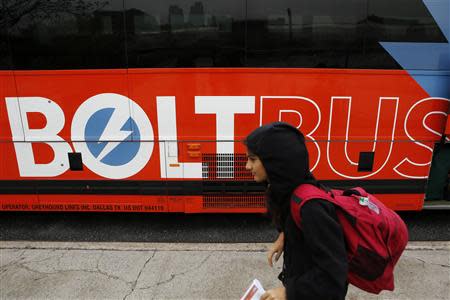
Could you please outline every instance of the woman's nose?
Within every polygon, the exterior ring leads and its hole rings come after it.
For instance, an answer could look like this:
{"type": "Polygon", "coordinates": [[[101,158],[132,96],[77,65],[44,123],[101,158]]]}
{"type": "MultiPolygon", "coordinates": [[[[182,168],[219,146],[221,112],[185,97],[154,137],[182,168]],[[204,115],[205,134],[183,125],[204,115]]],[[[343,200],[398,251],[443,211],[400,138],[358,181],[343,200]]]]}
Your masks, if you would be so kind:
{"type": "Polygon", "coordinates": [[[246,170],[251,170],[250,162],[248,161],[247,160],[245,167],[246,170]]]}

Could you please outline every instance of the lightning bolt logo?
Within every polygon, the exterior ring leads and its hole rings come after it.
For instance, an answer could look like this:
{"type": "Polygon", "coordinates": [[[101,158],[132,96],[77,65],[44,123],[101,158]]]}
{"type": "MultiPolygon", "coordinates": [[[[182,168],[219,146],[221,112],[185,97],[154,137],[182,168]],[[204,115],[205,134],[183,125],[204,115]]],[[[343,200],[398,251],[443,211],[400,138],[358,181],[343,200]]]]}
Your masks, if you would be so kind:
{"type": "Polygon", "coordinates": [[[84,165],[95,173],[106,178],[117,179],[127,178],[136,174],[145,167],[151,156],[153,149],[153,142],[144,142],[143,140],[154,141],[154,135],[152,126],[145,112],[137,103],[123,95],[112,93],[103,93],[91,97],[82,103],[74,115],[72,122],[72,137],[76,151],[82,153],[84,165]]]}
{"type": "Polygon", "coordinates": [[[129,115],[127,115],[127,110],[126,113],[121,112],[119,108],[113,110],[113,112],[100,138],[98,144],[103,143],[100,141],[108,141],[97,157],[98,160],[102,161],[104,157],[114,150],[118,145],[124,141],[129,138],[132,133],[132,130],[123,130],[130,127],[128,123],[129,115]],[[112,136],[115,141],[109,141],[112,136]]]}
{"type": "Polygon", "coordinates": [[[450,98],[450,78],[449,74],[450,66],[450,46],[449,42],[450,32],[449,16],[450,10],[450,1],[423,0],[425,5],[435,20],[447,40],[447,43],[422,43],[390,42],[379,42],[383,47],[414,79],[431,97],[435,97],[450,98]]]}
{"type": "Polygon", "coordinates": [[[117,166],[122,165],[133,159],[138,150],[139,144],[127,141],[131,141],[133,130],[130,128],[134,128],[134,134],[139,136],[139,131],[133,119],[130,118],[128,104],[122,103],[113,108],[103,108],[92,115],[88,120],[85,131],[85,136],[95,141],[88,142],[88,148],[97,160],[109,165],[117,166]]]}

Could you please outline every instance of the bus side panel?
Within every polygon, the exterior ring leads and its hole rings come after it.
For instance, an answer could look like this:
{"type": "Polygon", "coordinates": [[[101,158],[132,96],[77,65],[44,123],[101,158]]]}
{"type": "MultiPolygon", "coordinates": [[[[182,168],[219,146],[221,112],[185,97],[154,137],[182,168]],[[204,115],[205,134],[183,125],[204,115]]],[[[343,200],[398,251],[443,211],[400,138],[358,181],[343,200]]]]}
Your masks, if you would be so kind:
{"type": "Polygon", "coordinates": [[[35,210],[39,206],[39,202],[37,194],[0,194],[0,210],[9,211],[28,211],[35,210]]]}
{"type": "MultiPolygon", "coordinates": [[[[13,75],[13,71],[1,71],[0,74],[0,141],[3,142],[7,141],[10,142],[11,140],[11,133],[9,127],[8,117],[6,109],[6,105],[5,98],[8,97],[14,96],[17,94],[13,75]]],[[[4,157],[4,154],[0,155],[4,157]]]]}
{"type": "MultiPolygon", "coordinates": [[[[102,196],[103,181],[116,201],[127,203],[123,188],[137,180],[136,187],[130,194],[142,195],[144,204],[146,197],[166,198],[165,211],[217,212],[260,211],[265,204],[261,194],[249,194],[248,183],[252,182],[251,176],[245,175],[245,147],[241,142],[249,132],[261,124],[276,121],[287,121],[304,132],[310,155],[310,165],[316,177],[322,180],[346,181],[351,184],[364,186],[369,181],[396,181],[425,180],[428,174],[433,144],[441,138],[434,132],[443,132],[446,121],[442,113],[447,108],[448,100],[430,98],[406,71],[291,69],[187,69],[183,70],[153,69],[130,70],[128,74],[119,70],[65,71],[16,71],[19,93],[9,88],[5,97],[22,97],[20,105],[22,112],[38,98],[40,105],[47,105],[45,99],[58,110],[59,118],[64,124],[56,136],[62,139],[58,144],[67,144],[67,152],[82,152],[83,167],[81,171],[70,171],[67,161],[55,164],[61,171],[50,173],[27,173],[17,167],[24,161],[24,154],[17,151],[18,145],[31,147],[35,164],[46,164],[53,160],[52,141],[48,136],[25,136],[20,143],[20,129],[14,149],[11,142],[2,146],[5,156],[1,178],[4,183],[11,179],[31,185],[35,179],[46,187],[39,190],[41,201],[46,201],[48,187],[74,198],[77,193],[90,195],[86,202],[102,196]],[[141,129],[139,123],[131,124],[132,138],[126,142],[130,145],[148,146],[147,156],[141,159],[143,166],[132,172],[125,164],[109,165],[105,162],[99,163],[96,154],[90,149],[80,151],[80,145],[86,142],[109,144],[110,139],[100,140],[101,132],[110,121],[103,121],[95,137],[86,128],[74,133],[73,129],[77,114],[86,113],[85,102],[113,103],[124,96],[129,106],[126,115],[132,119],[142,111],[151,125],[154,135],[141,136],[134,128],[141,129]],[[95,196],[83,186],[83,180],[95,182],[97,190],[95,196]],[[359,168],[361,157],[373,157],[371,167],[359,168]],[[81,189],[74,190],[71,181],[81,189]],[[241,170],[236,170],[238,160],[241,170]],[[117,189],[113,184],[117,178],[117,189]],[[101,166],[93,169],[93,164],[101,166]]],[[[32,113],[19,116],[21,126],[38,129],[46,124],[41,115],[32,113]]],[[[0,107],[6,134],[13,124],[7,115],[4,101],[0,107]]],[[[94,118],[104,107],[100,106],[86,117],[94,118]]],[[[2,84],[11,78],[3,74],[2,84]]],[[[55,203],[64,197],[50,197],[55,203]]],[[[385,201],[397,201],[395,196],[385,201]]],[[[126,158],[127,151],[119,154],[126,158]]],[[[66,160],[67,153],[63,153],[62,159],[66,160]]],[[[398,194],[394,187],[390,193],[398,194]]],[[[383,192],[373,190],[374,195],[383,192]]],[[[50,115],[47,120],[53,120],[54,116],[50,115]]],[[[121,138],[113,135],[112,140],[121,138]]]]}
{"type": "Polygon", "coordinates": [[[0,184],[2,191],[0,195],[0,210],[33,210],[33,207],[38,204],[38,199],[37,194],[32,192],[23,194],[18,193],[17,187],[12,187],[9,182],[3,180],[9,178],[10,174],[18,174],[17,161],[14,157],[16,157],[11,135],[9,120],[6,108],[6,98],[17,95],[16,87],[14,81],[13,72],[9,71],[1,71],[0,74],[0,177],[2,180],[0,184]]]}
{"type": "Polygon", "coordinates": [[[375,194],[376,197],[381,201],[388,207],[394,210],[401,211],[408,211],[421,210],[423,206],[424,200],[424,194],[375,194]]]}
{"type": "MultiPolygon", "coordinates": [[[[242,153],[246,150],[241,141],[254,127],[273,121],[287,121],[300,128],[305,134],[310,151],[311,167],[317,165],[314,171],[320,179],[350,179],[365,178],[376,179],[427,178],[433,143],[439,139],[433,132],[443,130],[446,121],[438,112],[444,108],[441,100],[429,98],[405,72],[348,71],[290,70],[280,70],[265,71],[226,70],[224,74],[210,70],[198,70],[172,75],[169,71],[145,72],[133,75],[129,99],[141,107],[152,125],[155,141],[148,161],[142,169],[124,178],[132,180],[159,180],[172,177],[161,176],[161,171],[167,167],[167,162],[161,162],[161,157],[169,156],[179,163],[189,156],[188,149],[179,142],[211,141],[202,154],[227,154],[242,153]],[[242,96],[244,90],[253,100],[252,112],[235,113],[233,120],[227,111],[215,113],[203,113],[196,99],[198,95],[218,95],[225,98],[216,101],[226,109],[227,97],[242,96]],[[175,129],[169,135],[158,138],[164,126],[159,126],[157,98],[172,96],[175,112],[163,115],[161,119],[172,120],[175,129]],[[356,166],[361,152],[375,152],[374,171],[361,173],[356,166]],[[310,118],[313,114],[303,110],[305,103],[317,108],[320,117],[310,118]],[[217,119],[219,114],[231,120],[224,128],[217,119]],[[192,82],[193,73],[198,81],[205,83],[196,87],[192,82]],[[327,89],[314,88],[320,83],[326,83],[327,89]],[[159,142],[164,142],[167,148],[163,153],[159,142]],[[221,139],[223,133],[232,132],[234,136],[226,135],[221,139]],[[353,82],[358,82],[359,88],[352,86],[353,82]],[[383,91],[378,90],[379,85],[385,87],[383,91]],[[177,142],[176,147],[172,147],[173,142],[177,142]]],[[[58,135],[76,151],[78,147],[75,140],[82,142],[88,137],[71,135],[71,126],[76,112],[87,99],[110,92],[113,98],[121,94],[129,95],[119,80],[112,90],[106,82],[115,78],[103,70],[99,76],[89,71],[84,80],[78,71],[66,71],[68,76],[53,74],[49,71],[39,76],[30,76],[28,72],[18,75],[19,93],[22,97],[37,96],[50,99],[60,107],[64,114],[64,126],[58,135]]],[[[89,171],[89,164],[85,164],[86,168],[79,172],[66,171],[57,176],[48,176],[48,179],[83,179],[98,180],[108,178],[108,172],[89,171]]],[[[46,160],[47,152],[44,146],[35,146],[37,159],[46,160]]],[[[201,179],[201,174],[188,178],[184,169],[176,179],[201,179]]],[[[6,175],[4,179],[20,179],[20,175],[13,170],[6,175]]],[[[94,156],[86,151],[83,155],[94,156]]],[[[47,142],[43,136],[40,142],[47,142]]],[[[99,142],[94,136],[92,142],[99,142]]],[[[11,159],[21,159],[17,155],[11,159]]],[[[130,110],[131,116],[136,112],[130,110]]],[[[4,106],[1,113],[5,114],[4,106]]]]}
{"type": "Polygon", "coordinates": [[[47,211],[73,211],[124,212],[168,212],[166,197],[162,196],[123,195],[49,195],[39,194],[39,205],[34,206],[32,210],[47,211]]]}

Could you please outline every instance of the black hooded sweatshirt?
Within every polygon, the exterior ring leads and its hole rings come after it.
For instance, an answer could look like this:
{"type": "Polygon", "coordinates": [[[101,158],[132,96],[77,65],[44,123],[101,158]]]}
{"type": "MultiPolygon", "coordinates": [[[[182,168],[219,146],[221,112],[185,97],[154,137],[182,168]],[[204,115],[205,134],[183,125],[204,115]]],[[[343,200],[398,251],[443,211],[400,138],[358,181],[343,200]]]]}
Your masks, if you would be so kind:
{"type": "Polygon", "coordinates": [[[286,289],[287,299],[299,299],[336,300],[345,299],[347,291],[347,274],[348,270],[346,248],[342,229],[338,221],[335,206],[326,200],[314,199],[306,203],[297,213],[301,214],[302,230],[297,227],[290,213],[290,200],[294,189],[300,184],[308,183],[320,186],[309,171],[308,153],[305,144],[303,135],[295,128],[286,123],[276,122],[258,128],[249,135],[245,142],[249,151],[259,157],[268,175],[268,201],[269,213],[275,214],[273,217],[278,229],[285,234],[283,270],[279,277],[286,289]]]}

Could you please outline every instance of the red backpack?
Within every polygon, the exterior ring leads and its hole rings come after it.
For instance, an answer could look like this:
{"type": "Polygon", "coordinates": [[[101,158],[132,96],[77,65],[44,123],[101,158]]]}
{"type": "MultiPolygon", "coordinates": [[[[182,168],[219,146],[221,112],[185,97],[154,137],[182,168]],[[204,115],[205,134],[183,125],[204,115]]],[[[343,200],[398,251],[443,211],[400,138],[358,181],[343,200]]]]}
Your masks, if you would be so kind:
{"type": "Polygon", "coordinates": [[[359,187],[345,191],[339,190],[333,190],[328,193],[312,184],[302,184],[295,189],[291,202],[291,214],[297,226],[301,229],[301,219],[300,208],[308,201],[312,199],[324,199],[339,207],[336,211],[345,236],[349,268],[348,281],[355,286],[368,292],[377,294],[384,290],[394,290],[394,281],[393,270],[408,242],[408,234],[407,227],[399,216],[376,198],[359,187]]]}

